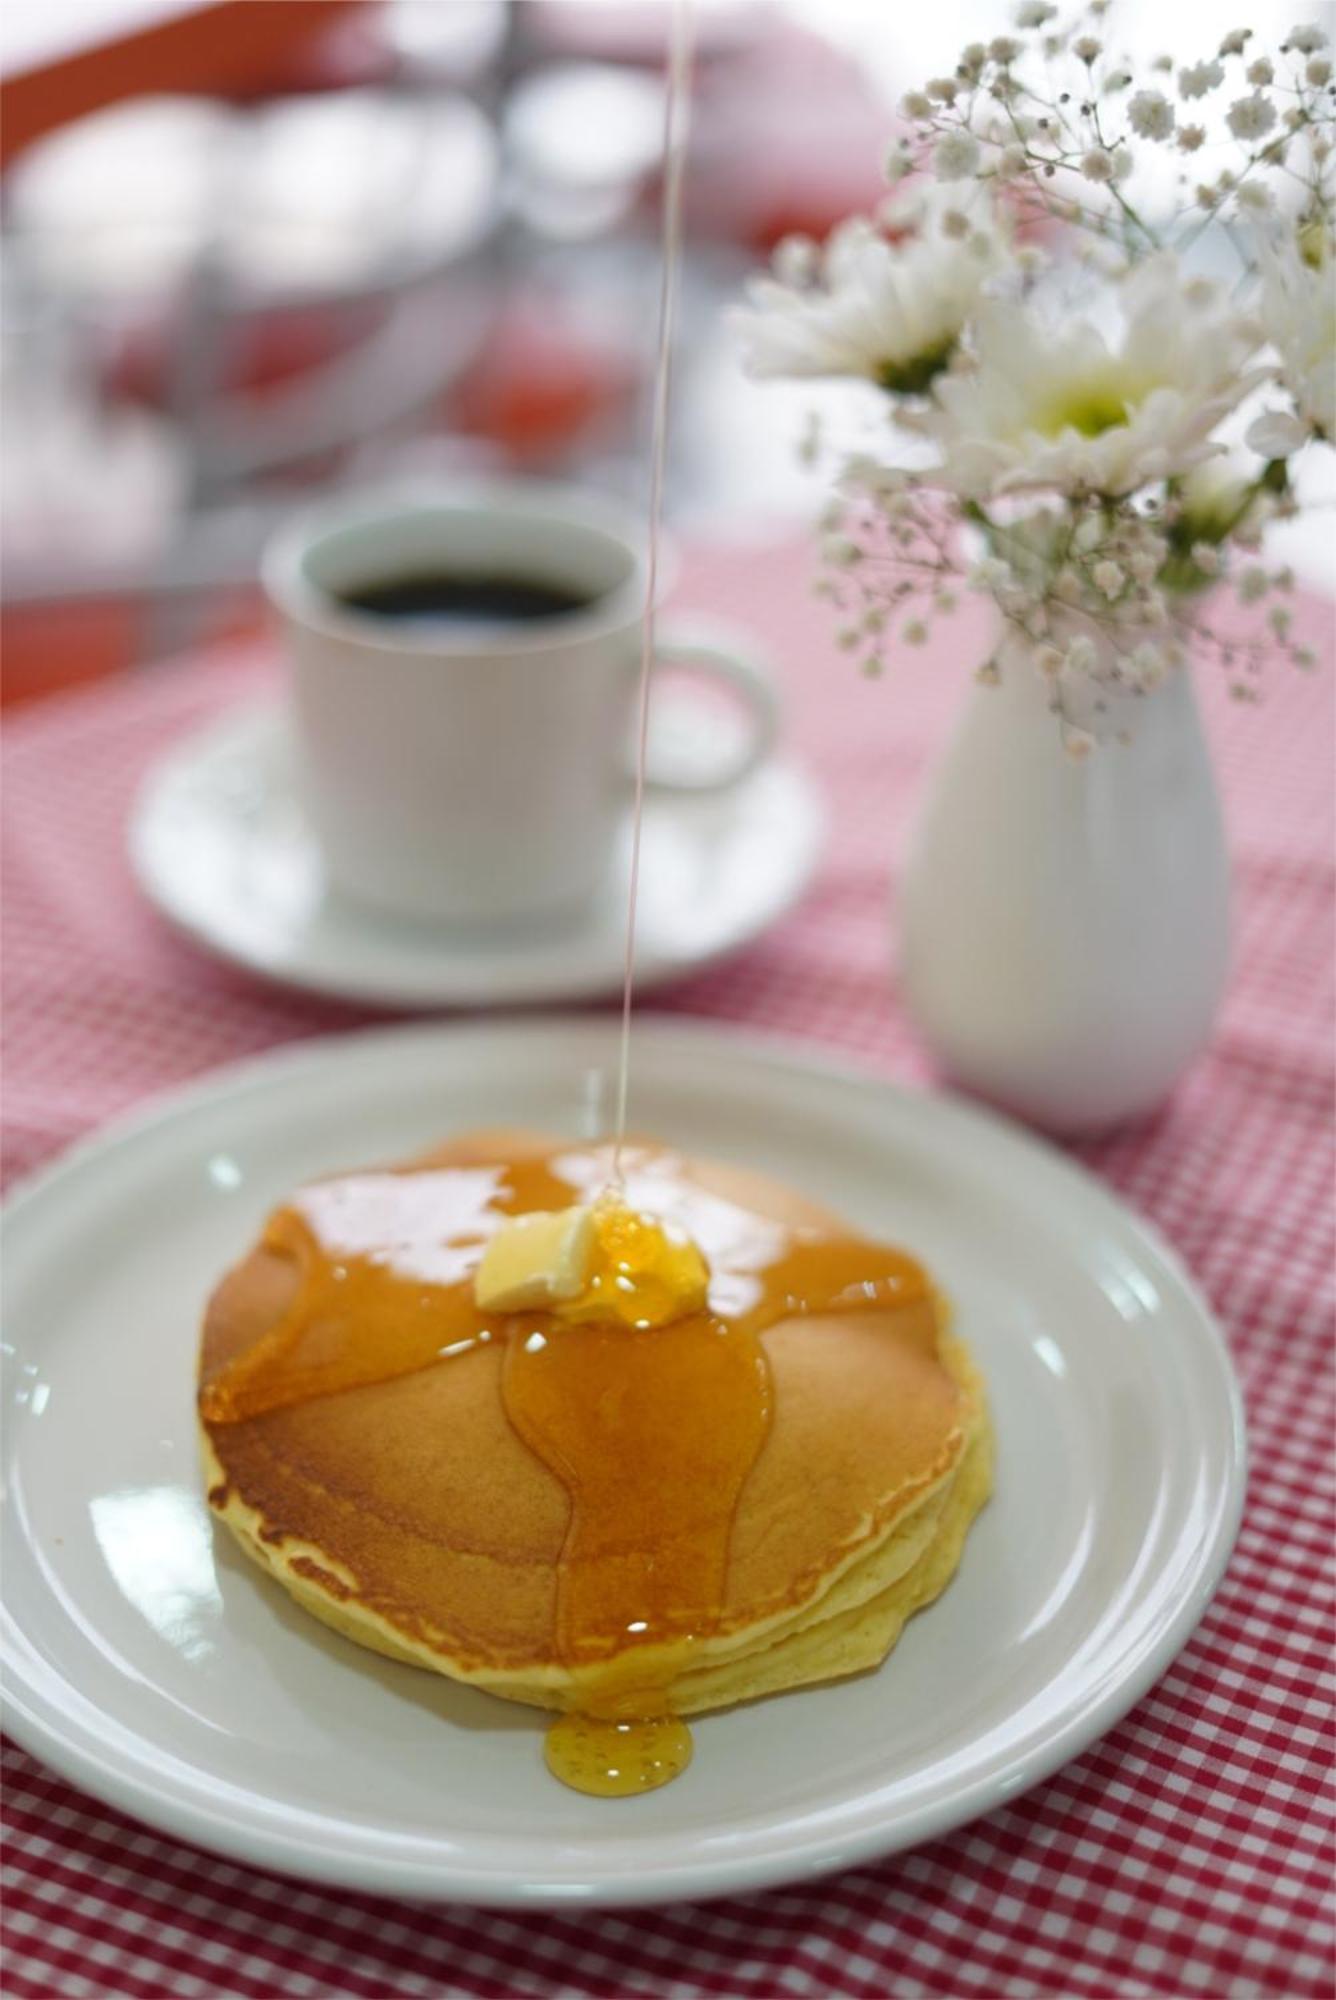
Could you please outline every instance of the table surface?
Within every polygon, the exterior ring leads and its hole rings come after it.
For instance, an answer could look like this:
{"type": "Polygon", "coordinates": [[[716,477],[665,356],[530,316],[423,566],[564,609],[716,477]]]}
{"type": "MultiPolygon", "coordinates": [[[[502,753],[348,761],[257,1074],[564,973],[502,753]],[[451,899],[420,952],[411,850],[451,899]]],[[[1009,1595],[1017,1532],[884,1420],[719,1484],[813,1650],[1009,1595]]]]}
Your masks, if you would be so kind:
{"type": "MultiPolygon", "coordinates": [[[[1215,1041],[1153,1122],[1078,1150],[1084,1159],[1179,1247],[1225,1325],[1246,1396],[1253,1458],[1249,1500],[1237,1554],[1215,1603],[1182,1657],[1120,1726],[1057,1776],[986,1820],[906,1856],[827,1881],[723,1903],[637,1913],[530,1916],[433,1909],[321,1890],[251,1871],[151,1833],[79,1793],[11,1746],[5,1760],[7,1994],[17,1996],[738,1995],[1327,1995],[1331,1988],[1331,1741],[1332,911],[1330,607],[1307,601],[1298,612],[1325,665],[1306,680],[1277,668],[1262,707],[1242,710],[1200,675],[1226,803],[1237,881],[1235,976],[1215,1041]]],[[[53,699],[7,724],[4,795],[5,1150],[8,1173],[24,1173],[135,1100],[250,1051],[359,1024],[358,1011],[264,989],[175,939],[136,896],[123,855],[125,817],[142,772],[171,740],[274,678],[268,658],[233,654],[192,661],[53,699]]],[[[794,1033],[913,1083],[931,1081],[895,994],[887,907],[919,778],[959,703],[981,634],[968,618],[874,687],[835,652],[826,612],[808,596],[804,550],[765,541],[695,550],[678,594],[685,605],[747,621],[765,639],[785,684],[793,737],[827,786],[834,826],[824,869],[804,906],[743,956],[676,989],[656,1007],[794,1033]]]]}

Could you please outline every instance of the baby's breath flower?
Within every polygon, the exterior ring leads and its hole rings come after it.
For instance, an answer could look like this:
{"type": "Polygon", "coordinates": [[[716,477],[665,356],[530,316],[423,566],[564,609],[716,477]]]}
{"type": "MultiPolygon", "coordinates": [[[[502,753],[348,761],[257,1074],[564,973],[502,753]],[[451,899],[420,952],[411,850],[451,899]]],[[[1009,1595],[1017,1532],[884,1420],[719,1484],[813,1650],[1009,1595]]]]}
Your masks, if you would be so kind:
{"type": "Polygon", "coordinates": [[[900,107],[904,116],[916,121],[926,120],[932,116],[933,108],[931,100],[923,91],[911,90],[902,97],[900,107]]]}
{"type": "Polygon", "coordinates": [[[1274,82],[1275,71],[1269,58],[1261,57],[1250,63],[1245,73],[1246,79],[1250,84],[1258,87],[1267,86],[1274,82]]]}
{"type": "Polygon", "coordinates": [[[1064,664],[1067,672],[1075,676],[1087,674],[1095,668],[1098,656],[1097,648],[1092,638],[1083,633],[1074,636],[1068,643],[1064,664]]]}
{"type": "Polygon", "coordinates": [[[1219,54],[1223,57],[1241,55],[1245,52],[1246,44],[1253,32],[1245,27],[1228,32],[1222,40],[1219,49],[1219,54]]]}
{"type": "Polygon", "coordinates": [[[883,162],[883,176],[894,185],[912,173],[914,163],[912,150],[905,138],[899,138],[889,147],[883,162]]]}
{"type": "Polygon", "coordinates": [[[965,75],[976,75],[985,65],[987,58],[987,50],[982,43],[974,42],[966,45],[962,52],[958,68],[965,75]]]}
{"type": "Polygon", "coordinates": [[[1267,213],[1272,208],[1272,198],[1269,188],[1259,183],[1251,182],[1239,188],[1237,198],[1240,206],[1257,213],[1267,213]]]}
{"type": "Polygon", "coordinates": [[[1331,63],[1327,58],[1314,56],[1307,62],[1305,69],[1305,77],[1309,84],[1320,88],[1329,81],[1332,74],[1331,63]]]}
{"type": "Polygon", "coordinates": [[[1302,53],[1311,53],[1326,46],[1326,35],[1314,24],[1300,24],[1291,29],[1286,40],[1289,47],[1302,53]]]}
{"type": "Polygon", "coordinates": [[[1024,172],[1027,161],[1024,145],[1014,143],[1003,148],[996,159],[995,170],[1001,178],[1012,178],[1024,172]]]}
{"type": "Polygon", "coordinates": [[[1199,542],[1193,545],[1191,552],[1191,560],[1202,575],[1213,577],[1219,573],[1221,566],[1221,559],[1219,549],[1211,544],[1199,542]]]}
{"type": "Polygon", "coordinates": [[[1076,38],[1072,45],[1072,52],[1079,60],[1088,66],[1094,63],[1102,52],[1102,44],[1097,38],[1087,35],[1076,38]]]}
{"type": "Polygon", "coordinates": [[[1016,13],[1016,25],[1022,29],[1035,29],[1043,26],[1055,16],[1057,10],[1055,6],[1047,4],[1047,0],[1023,0],[1016,13]]]}
{"type": "Polygon", "coordinates": [[[1080,164],[1081,172],[1088,180],[1098,183],[1111,182],[1115,176],[1115,158],[1106,148],[1096,147],[1087,151],[1082,157],[1080,164]]]}
{"type": "Polygon", "coordinates": [[[988,54],[991,60],[999,64],[1005,65],[1014,61],[1024,53],[1023,45],[1013,37],[1005,36],[997,36],[988,45],[988,54]]]}
{"type": "Polygon", "coordinates": [[[1128,118],[1132,129],[1141,136],[1155,140],[1167,139],[1174,132],[1175,114],[1167,99],[1158,90],[1138,91],[1128,104],[1128,118]]]}
{"type": "Polygon", "coordinates": [[[1249,140],[1263,137],[1275,125],[1276,113],[1273,102],[1261,92],[1254,92],[1250,96],[1238,99],[1231,105],[1226,121],[1231,132],[1240,139],[1249,140]]]}
{"type": "Polygon", "coordinates": [[[1177,128],[1177,143],[1180,150],[1191,153],[1199,149],[1205,141],[1206,135],[1204,128],[1196,123],[1177,128]]]}
{"type": "Polygon", "coordinates": [[[1036,648],[1033,655],[1034,664],[1040,673],[1050,679],[1055,679],[1061,674],[1065,661],[1065,654],[1055,643],[1047,642],[1036,648]]]}
{"type": "Polygon", "coordinates": [[[1107,598],[1112,600],[1120,594],[1126,582],[1126,576],[1120,564],[1106,557],[1094,565],[1092,572],[1092,579],[1097,589],[1107,598]]]}
{"type": "Polygon", "coordinates": [[[972,225],[969,216],[959,209],[947,209],[942,216],[940,226],[942,234],[950,239],[960,241],[970,236],[972,225]]]}
{"type": "Polygon", "coordinates": [[[1216,59],[1181,68],[1178,73],[1178,94],[1185,99],[1199,99],[1224,81],[1223,65],[1216,59]]]}
{"type": "Polygon", "coordinates": [[[1277,605],[1270,608],[1267,615],[1267,623],[1276,636],[1283,639],[1287,636],[1291,626],[1293,614],[1288,607],[1277,605]]]}
{"type": "Polygon", "coordinates": [[[1260,600],[1266,593],[1269,587],[1269,581],[1265,569],[1259,565],[1251,565],[1242,571],[1237,582],[1237,592],[1242,602],[1251,603],[1260,600]]]}
{"type": "Polygon", "coordinates": [[[933,150],[933,168],[938,180],[951,181],[969,178],[974,172],[980,160],[980,147],[972,134],[962,131],[951,131],[942,135],[933,150]]]}
{"type": "Polygon", "coordinates": [[[923,645],[928,640],[929,630],[925,621],[921,619],[913,619],[908,622],[903,629],[902,637],[907,645],[918,646],[923,645]]]}
{"type": "Polygon", "coordinates": [[[926,86],[926,92],[928,97],[949,105],[954,103],[959,93],[959,83],[955,78],[942,76],[930,79],[926,86]]]}

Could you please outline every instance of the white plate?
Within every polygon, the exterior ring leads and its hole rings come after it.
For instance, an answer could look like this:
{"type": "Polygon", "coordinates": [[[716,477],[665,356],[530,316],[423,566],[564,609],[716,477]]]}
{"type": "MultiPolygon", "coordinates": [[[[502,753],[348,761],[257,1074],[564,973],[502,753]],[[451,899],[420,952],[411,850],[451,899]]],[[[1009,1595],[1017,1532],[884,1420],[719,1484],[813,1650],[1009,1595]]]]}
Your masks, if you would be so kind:
{"type": "Polygon", "coordinates": [[[1105,1731],[1164,1670],[1200,1618],[1226,1562],[1241,1508],[1244,1446],[1238,1395],[1220,1334],[1180,1268],[1146,1228],[1060,1155],[977,1110],[716,1032],[643,1021],[636,1033],[633,1122],[688,1146],[770,1169],[924,1255],[946,1283],[990,1384],[1000,1448],[996,1496],[972,1532],[959,1575],[878,1673],[701,1719],[694,1762],[681,1782],[634,1801],[594,1801],[564,1790],[545,1773],[540,1715],[370,1656],[309,1619],[217,1536],[197,1484],[192,1401],[197,1319],[213,1278],[246,1247],[267,1208],[303,1177],[341,1164],[399,1156],[469,1122],[518,1119],[588,1133],[615,1035],[605,1022],[545,1020],[453,1029],[416,1026],[333,1040],[237,1068],[82,1148],[14,1200],[4,1231],[10,1348],[4,1414],[9,1487],[3,1652],[15,1736],[79,1784],[158,1827],[247,1861],[365,1890],[486,1904],[636,1903],[737,1891],[851,1865],[925,1839],[1013,1798],[1105,1731]]]}
{"type": "MultiPolygon", "coordinates": [[[[130,856],[140,885],[163,913],[197,942],[256,973],[289,985],[378,1006],[432,1007],[572,1001],[618,992],[622,981],[628,854],[625,846],[598,902],[582,921],[507,935],[410,925],[364,911],[327,890],[317,848],[293,791],[289,736],[280,709],[249,706],[185,740],[153,768],[141,792],[130,827],[130,856]]],[[[637,986],[642,991],[700,968],[753,939],[794,905],[811,878],[821,841],[821,815],[808,779],[792,764],[772,761],[731,793],[700,797],[651,794],[646,801],[637,936],[637,986]]]]}

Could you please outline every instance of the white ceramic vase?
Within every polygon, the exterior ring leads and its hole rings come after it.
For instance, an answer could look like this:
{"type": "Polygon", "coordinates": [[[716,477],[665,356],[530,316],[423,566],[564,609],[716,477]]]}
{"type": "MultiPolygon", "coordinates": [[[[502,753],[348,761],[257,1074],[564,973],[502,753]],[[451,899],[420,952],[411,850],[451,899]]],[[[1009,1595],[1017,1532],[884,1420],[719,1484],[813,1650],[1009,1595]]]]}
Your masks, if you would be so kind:
{"type": "Polygon", "coordinates": [[[1190,676],[1180,669],[1146,696],[1113,696],[1097,723],[1103,740],[1079,762],[1065,750],[1046,684],[1022,640],[1011,640],[999,650],[1000,684],[976,687],[931,786],[912,842],[899,912],[902,989],[912,1018],[948,1076],[1042,1127],[1071,1134],[1108,1128],[1154,1109],[1209,1037],[1228,971],[1228,865],[1219,800],[1190,676]]]}

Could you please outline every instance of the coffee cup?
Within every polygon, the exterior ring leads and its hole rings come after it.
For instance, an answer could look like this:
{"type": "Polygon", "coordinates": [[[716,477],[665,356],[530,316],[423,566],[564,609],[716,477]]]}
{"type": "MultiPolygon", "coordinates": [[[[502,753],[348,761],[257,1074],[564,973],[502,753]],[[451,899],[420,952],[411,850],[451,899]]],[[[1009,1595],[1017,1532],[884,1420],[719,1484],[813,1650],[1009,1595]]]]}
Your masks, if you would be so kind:
{"type": "MultiPolygon", "coordinates": [[[[502,482],[362,492],[305,511],[277,532],[263,556],[264,588],[286,627],[292,670],[298,787],[331,884],[343,895],[398,918],[473,926],[529,923],[575,916],[607,880],[633,802],[633,748],[647,576],[643,543],[617,504],[555,484],[502,482]]],[[[653,791],[720,792],[744,783],[773,745],[779,709],[771,676],[747,651],[666,633],[655,637],[654,667],[682,668],[728,687],[749,712],[745,737],[721,758],[646,773],[653,791]]]]}

